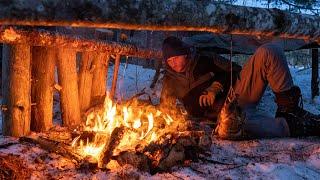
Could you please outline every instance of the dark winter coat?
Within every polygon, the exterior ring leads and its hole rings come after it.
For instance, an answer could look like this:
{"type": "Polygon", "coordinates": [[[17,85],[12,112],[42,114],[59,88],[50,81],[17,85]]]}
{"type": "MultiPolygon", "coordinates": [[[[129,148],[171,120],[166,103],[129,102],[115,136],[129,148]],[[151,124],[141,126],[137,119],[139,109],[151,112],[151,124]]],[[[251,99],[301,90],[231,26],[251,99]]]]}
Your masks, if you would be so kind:
{"type": "MultiPolygon", "coordinates": [[[[224,58],[218,55],[210,56],[199,55],[195,55],[192,57],[188,57],[189,61],[185,73],[178,73],[174,71],[167,65],[166,70],[164,77],[160,103],[169,106],[175,103],[176,99],[180,100],[184,105],[186,109],[189,114],[196,117],[208,116],[214,118],[220,110],[223,104],[231,84],[230,62],[224,58]],[[224,91],[217,96],[213,108],[209,107],[201,108],[199,104],[199,98],[211,84],[216,81],[222,84],[224,91]]],[[[235,82],[237,76],[241,69],[240,66],[233,63],[233,82],[235,82]]]]}

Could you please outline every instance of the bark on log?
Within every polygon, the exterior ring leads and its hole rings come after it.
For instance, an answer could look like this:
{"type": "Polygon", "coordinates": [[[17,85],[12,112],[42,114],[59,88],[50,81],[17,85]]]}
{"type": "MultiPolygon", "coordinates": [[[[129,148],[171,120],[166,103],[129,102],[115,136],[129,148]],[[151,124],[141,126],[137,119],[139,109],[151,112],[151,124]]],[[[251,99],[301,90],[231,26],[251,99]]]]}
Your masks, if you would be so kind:
{"type": "Polygon", "coordinates": [[[31,130],[38,132],[45,131],[49,130],[53,125],[52,119],[53,115],[53,101],[54,79],[55,64],[56,58],[56,53],[55,49],[51,48],[39,47],[33,47],[32,50],[32,102],[36,104],[32,107],[32,111],[31,130]]]}
{"type": "Polygon", "coordinates": [[[62,87],[61,92],[60,90],[61,105],[60,105],[62,113],[63,125],[72,128],[80,124],[81,123],[80,108],[79,104],[78,81],[77,73],[76,68],[76,51],[71,49],[59,48],[58,51],[58,63],[57,61],[58,69],[58,77],[59,83],[62,87]]]}
{"type": "Polygon", "coordinates": [[[119,69],[120,64],[120,60],[121,56],[122,55],[118,54],[117,53],[114,65],[114,69],[113,76],[112,85],[110,94],[110,98],[113,99],[115,95],[116,91],[117,82],[119,69]]]}
{"type": "Polygon", "coordinates": [[[79,101],[81,114],[85,113],[90,106],[91,100],[91,90],[92,85],[93,71],[95,67],[93,65],[93,61],[94,55],[93,57],[93,52],[83,52],[81,62],[79,76],[79,101]]]}
{"type": "Polygon", "coordinates": [[[98,161],[98,166],[101,168],[105,168],[107,164],[111,159],[113,154],[113,150],[118,146],[125,132],[125,127],[122,126],[120,127],[115,128],[111,134],[110,139],[106,144],[102,152],[102,155],[99,162],[98,161]]]}
{"type": "Polygon", "coordinates": [[[311,88],[312,100],[315,96],[319,96],[319,56],[318,49],[312,49],[312,71],[311,84],[311,88]]]}
{"type": "Polygon", "coordinates": [[[162,56],[161,52],[159,51],[147,49],[137,47],[133,45],[115,42],[110,41],[108,42],[100,40],[95,40],[76,37],[69,35],[64,35],[47,31],[38,31],[34,30],[32,31],[22,30],[18,30],[10,27],[4,29],[0,31],[0,42],[9,44],[16,43],[25,43],[30,45],[37,46],[56,47],[73,48],[78,50],[82,52],[85,51],[94,52],[100,52],[112,54],[121,53],[119,54],[135,57],[145,58],[147,59],[156,58],[160,59],[162,56]]]}
{"type": "Polygon", "coordinates": [[[2,61],[3,75],[3,104],[7,105],[7,111],[4,111],[3,134],[6,135],[20,137],[29,134],[30,130],[31,107],[31,70],[30,65],[31,53],[30,47],[26,44],[18,44],[16,45],[10,45],[12,46],[5,45],[3,50],[4,56],[2,61]]]}
{"type": "Polygon", "coordinates": [[[201,142],[201,138],[206,136],[203,131],[186,131],[184,132],[170,133],[162,136],[155,142],[146,145],[142,143],[136,147],[134,152],[125,151],[119,153],[113,157],[122,166],[126,164],[130,164],[135,167],[142,171],[149,171],[152,175],[160,171],[167,171],[172,167],[176,165],[181,164],[186,160],[197,161],[200,154],[201,155],[207,155],[205,149],[210,149],[211,143],[204,146],[201,142]]]}
{"type": "Polygon", "coordinates": [[[144,30],[189,31],[204,31],[220,33],[255,35],[262,35],[271,36],[278,35],[282,37],[292,37],[304,39],[311,38],[319,40],[320,34],[320,17],[310,15],[291,13],[275,9],[267,9],[228,5],[207,1],[186,0],[182,1],[145,0],[131,1],[124,0],[110,1],[73,1],[68,3],[64,0],[52,1],[41,0],[28,3],[22,1],[12,1],[9,3],[2,3],[0,7],[0,24],[50,26],[63,26],[86,27],[109,28],[144,30]]]}
{"type": "Polygon", "coordinates": [[[91,105],[97,105],[95,104],[103,103],[106,95],[107,75],[108,67],[109,55],[105,53],[96,53],[94,56],[93,64],[94,68],[93,73],[92,87],[91,92],[91,97],[93,104],[91,105]]]}
{"type": "Polygon", "coordinates": [[[150,172],[150,166],[151,161],[143,154],[139,154],[135,152],[131,152],[125,151],[126,152],[122,152],[117,156],[115,157],[118,163],[122,166],[129,164],[138,169],[142,171],[149,172],[150,172]]]}
{"type": "Polygon", "coordinates": [[[20,137],[19,140],[20,142],[24,142],[36,144],[40,146],[41,148],[46,150],[50,152],[53,152],[68,158],[71,159],[76,160],[78,163],[83,161],[85,157],[74,151],[71,146],[65,145],[65,144],[50,140],[45,139],[40,137],[20,137]]]}

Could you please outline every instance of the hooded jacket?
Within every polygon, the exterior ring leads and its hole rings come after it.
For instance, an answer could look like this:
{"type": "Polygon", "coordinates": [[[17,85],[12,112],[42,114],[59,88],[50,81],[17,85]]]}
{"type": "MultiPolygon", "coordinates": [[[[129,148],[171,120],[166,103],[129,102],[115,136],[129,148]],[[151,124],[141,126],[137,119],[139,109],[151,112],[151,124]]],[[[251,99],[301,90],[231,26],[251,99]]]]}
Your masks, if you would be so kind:
{"type": "MultiPolygon", "coordinates": [[[[182,102],[189,115],[197,117],[207,116],[207,115],[215,117],[219,113],[227,94],[231,84],[231,73],[230,62],[224,58],[218,55],[210,56],[197,54],[195,55],[188,55],[188,59],[189,61],[187,65],[185,73],[178,73],[173,70],[166,64],[162,90],[161,94],[160,103],[164,105],[169,107],[175,104],[176,100],[177,99],[182,102]],[[205,93],[206,89],[210,87],[214,82],[219,82],[223,87],[222,93],[218,94],[216,97],[213,107],[200,107],[199,102],[199,97],[205,93]]],[[[233,81],[234,83],[241,69],[240,66],[233,63],[233,81]]]]}

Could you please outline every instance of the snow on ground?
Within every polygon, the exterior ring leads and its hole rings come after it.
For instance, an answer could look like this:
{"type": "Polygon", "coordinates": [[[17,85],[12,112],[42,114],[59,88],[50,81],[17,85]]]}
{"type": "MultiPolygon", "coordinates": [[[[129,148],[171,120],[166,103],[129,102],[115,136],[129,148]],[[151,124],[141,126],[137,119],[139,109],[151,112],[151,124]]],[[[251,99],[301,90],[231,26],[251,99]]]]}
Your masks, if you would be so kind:
{"type": "MultiPolygon", "coordinates": [[[[49,153],[36,146],[28,144],[18,144],[5,148],[0,148],[0,155],[12,154],[20,157],[26,163],[28,170],[32,172],[32,179],[139,179],[239,179],[320,179],[320,138],[313,137],[297,139],[293,138],[267,139],[240,141],[227,141],[214,139],[212,144],[210,162],[195,162],[187,167],[175,167],[169,172],[152,175],[137,170],[129,165],[124,166],[119,169],[106,172],[99,170],[95,172],[84,172],[76,170],[74,162],[59,155],[53,153],[49,153]]],[[[160,94],[161,84],[159,83],[154,90],[149,89],[155,70],[144,69],[139,66],[121,64],[119,76],[118,93],[117,91],[118,100],[126,99],[139,92],[146,87],[146,91],[154,98],[153,101],[157,102],[160,94]]],[[[301,87],[304,99],[304,104],[307,109],[315,113],[320,113],[320,98],[318,97],[313,101],[310,100],[310,69],[304,70],[291,68],[295,84],[301,87]]],[[[274,96],[269,88],[265,94],[258,109],[267,113],[273,116],[276,108],[274,101],[274,96]]],[[[0,144],[8,142],[16,142],[17,140],[13,138],[7,138],[1,137],[0,144]]],[[[111,88],[112,70],[109,70],[108,87],[111,88]]]]}
{"type": "MultiPolygon", "coordinates": [[[[140,66],[136,65],[121,63],[119,69],[119,73],[117,85],[117,93],[116,91],[117,100],[119,101],[130,98],[132,96],[140,92],[141,92],[145,87],[147,92],[150,88],[149,87],[152,82],[154,74],[155,74],[155,70],[149,69],[145,69],[140,66]]],[[[109,68],[108,74],[108,78],[107,82],[108,90],[112,89],[111,88],[113,71],[114,65],[109,68]]]]}

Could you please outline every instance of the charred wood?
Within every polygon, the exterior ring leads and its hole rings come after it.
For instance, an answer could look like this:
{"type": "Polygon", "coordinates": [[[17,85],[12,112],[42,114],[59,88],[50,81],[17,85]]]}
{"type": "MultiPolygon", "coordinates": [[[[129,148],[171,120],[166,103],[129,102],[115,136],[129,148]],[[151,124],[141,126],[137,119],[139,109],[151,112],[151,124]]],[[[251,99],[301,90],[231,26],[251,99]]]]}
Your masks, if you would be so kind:
{"type": "Polygon", "coordinates": [[[149,172],[150,172],[150,164],[151,162],[149,158],[143,154],[134,152],[124,151],[126,152],[121,152],[118,156],[114,157],[113,158],[117,160],[118,163],[122,166],[126,164],[129,164],[133,166],[142,171],[149,172]]]}
{"type": "Polygon", "coordinates": [[[38,145],[43,149],[48,150],[46,151],[56,153],[70,159],[74,159],[76,162],[81,163],[85,157],[84,157],[76,152],[74,151],[72,147],[59,142],[54,141],[45,139],[40,137],[28,137],[24,136],[26,137],[20,137],[19,140],[22,143],[30,143],[38,145]]]}
{"type": "Polygon", "coordinates": [[[113,151],[119,144],[125,132],[126,128],[122,126],[120,127],[115,128],[111,134],[109,141],[106,144],[102,152],[102,156],[100,158],[100,162],[99,160],[98,165],[101,169],[102,168],[106,167],[107,164],[111,159],[113,155],[113,151]]]}

